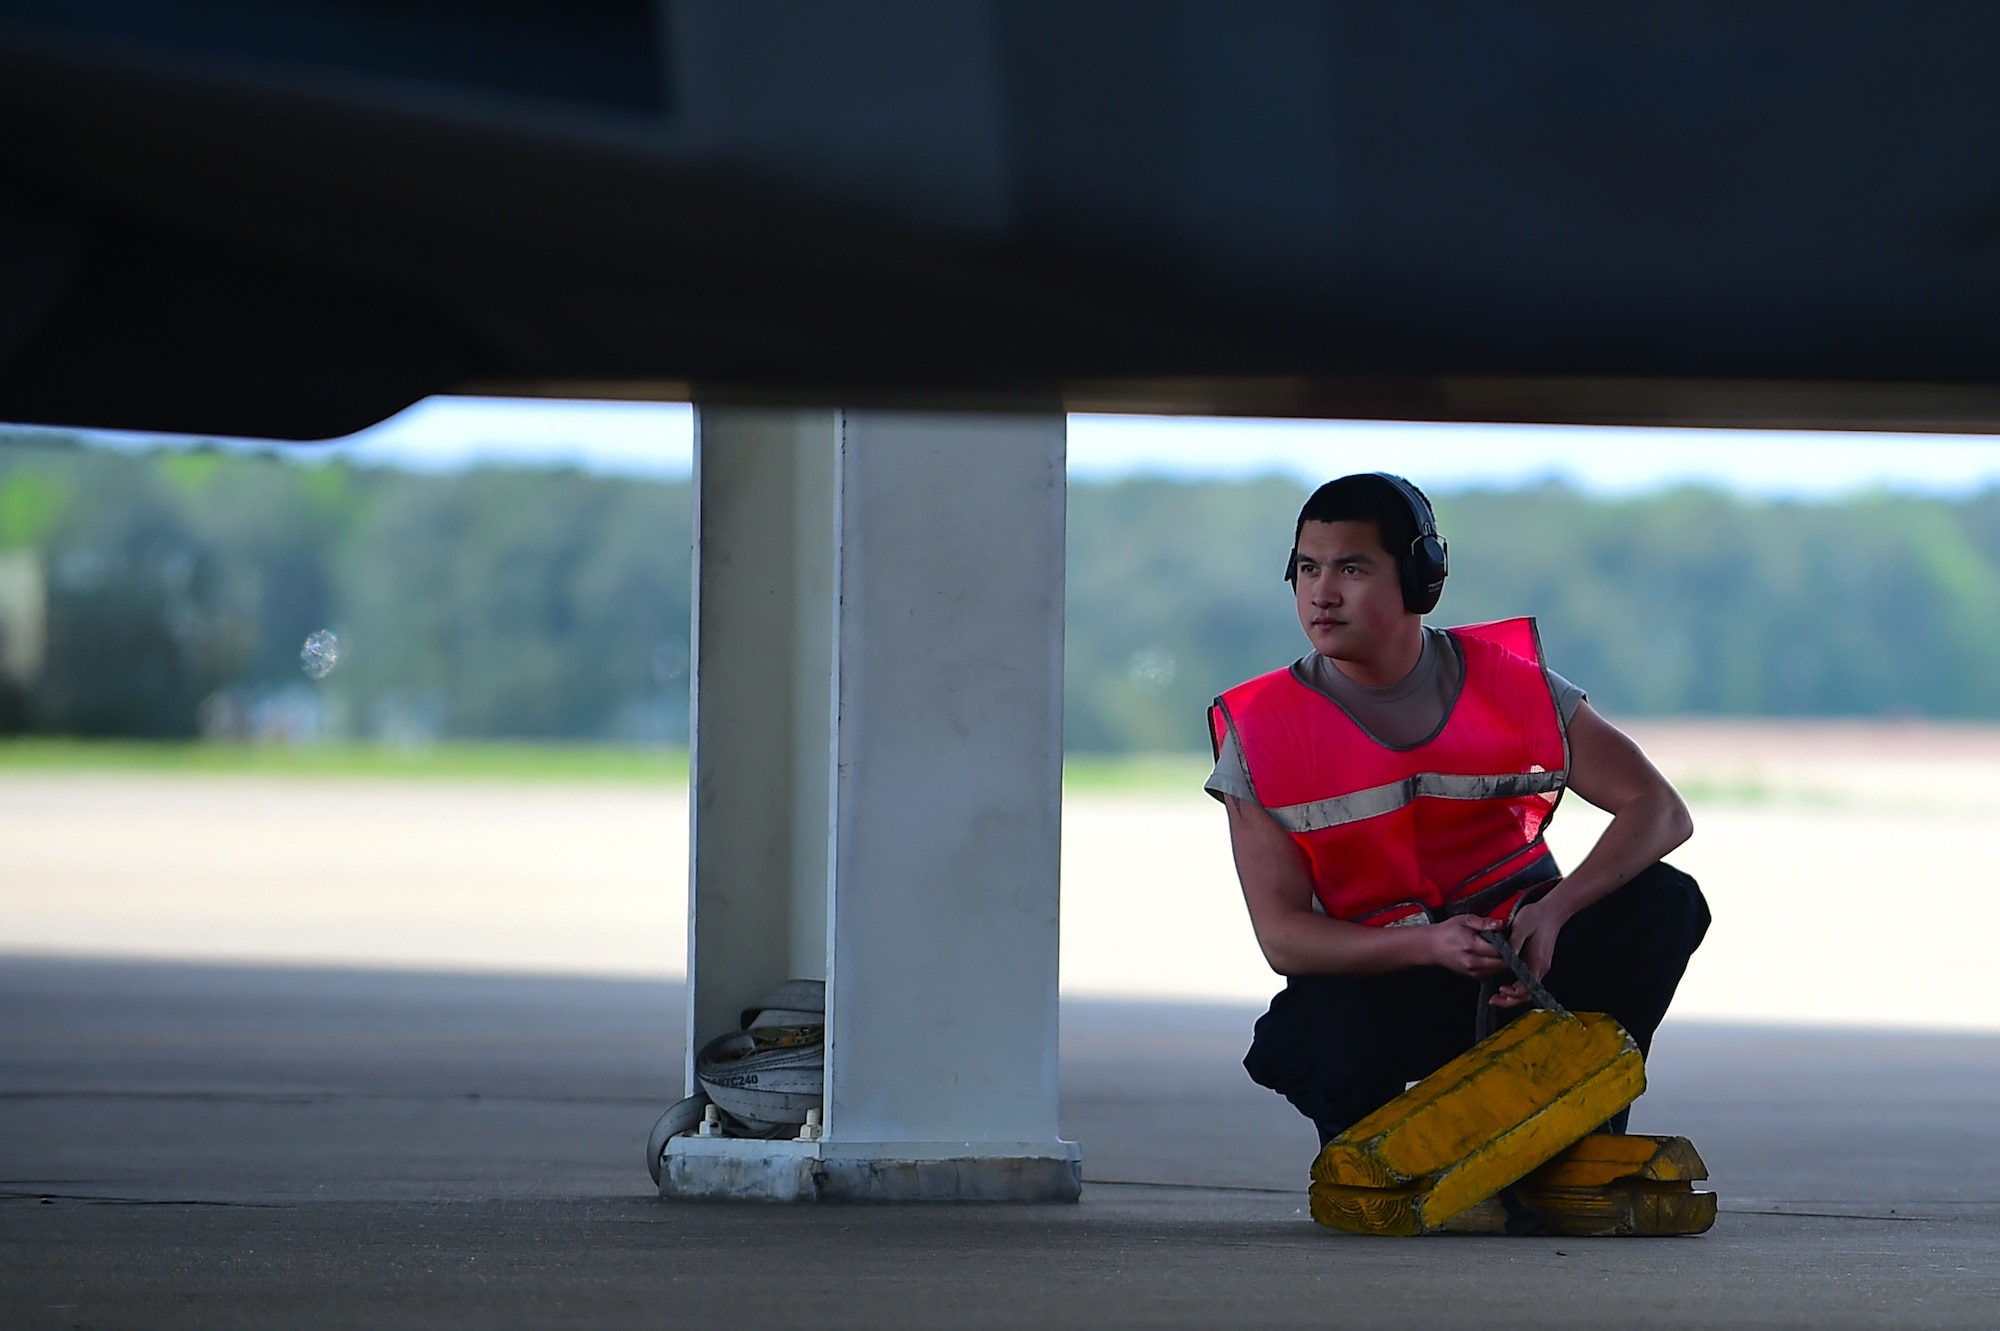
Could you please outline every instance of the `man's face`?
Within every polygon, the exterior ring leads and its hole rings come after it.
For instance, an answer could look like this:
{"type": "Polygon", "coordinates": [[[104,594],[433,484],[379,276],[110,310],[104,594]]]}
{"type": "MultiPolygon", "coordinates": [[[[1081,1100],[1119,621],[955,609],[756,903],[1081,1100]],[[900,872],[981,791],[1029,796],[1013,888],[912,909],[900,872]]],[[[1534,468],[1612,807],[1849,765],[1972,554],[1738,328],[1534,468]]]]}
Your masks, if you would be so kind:
{"type": "Polygon", "coordinates": [[[1381,544],[1378,524],[1372,521],[1308,522],[1299,533],[1297,551],[1296,604],[1301,625],[1316,651],[1334,660],[1373,661],[1408,617],[1394,561],[1381,544]]]}

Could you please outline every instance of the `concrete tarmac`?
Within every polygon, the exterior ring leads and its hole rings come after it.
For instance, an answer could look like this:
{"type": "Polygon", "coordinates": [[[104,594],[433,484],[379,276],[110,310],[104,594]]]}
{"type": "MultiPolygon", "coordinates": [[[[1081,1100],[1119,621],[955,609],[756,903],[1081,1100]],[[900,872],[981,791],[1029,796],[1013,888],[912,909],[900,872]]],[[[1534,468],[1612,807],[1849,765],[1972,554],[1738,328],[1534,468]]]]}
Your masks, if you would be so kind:
{"type": "Polygon", "coordinates": [[[660,1202],[642,1166],[651,1120],[679,1091],[681,1014],[676,986],[644,982],[0,958],[0,1327],[540,1326],[1506,1326],[1989,1327],[2000,1323],[2000,1038],[1674,1025],[1662,1031],[1634,1129],[1690,1134],[1710,1164],[1723,1215],[1709,1236],[1680,1240],[1362,1239],[1320,1230],[1302,1211],[1312,1131],[1237,1066],[1254,1012],[1244,1008],[1068,1002],[1064,1005],[1063,1132],[1083,1142],[1087,1191],[1079,1206],[775,1207],[660,1202]]]}

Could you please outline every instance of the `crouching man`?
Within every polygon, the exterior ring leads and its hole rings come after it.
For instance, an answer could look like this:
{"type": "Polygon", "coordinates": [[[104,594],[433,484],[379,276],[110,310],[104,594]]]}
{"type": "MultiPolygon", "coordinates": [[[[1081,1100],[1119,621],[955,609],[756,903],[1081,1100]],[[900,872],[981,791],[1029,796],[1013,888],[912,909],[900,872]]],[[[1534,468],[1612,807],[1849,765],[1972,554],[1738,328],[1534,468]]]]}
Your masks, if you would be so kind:
{"type": "Polygon", "coordinates": [[[1646,1052],[1710,918],[1696,882],[1661,860],[1693,830],[1685,804],[1637,746],[1592,709],[1581,691],[1546,667],[1531,619],[1441,630],[1422,623],[1442,592],[1448,560],[1427,499],[1398,476],[1348,475],[1319,488],[1300,511],[1287,576],[1312,651],[1293,665],[1235,686],[1218,698],[1209,716],[1217,762],[1206,788],[1226,804],[1236,867],[1259,946],[1286,984],[1257,1025],[1245,1069],[1316,1123],[1322,1144],[1470,1046],[1479,1032],[1531,1002],[1481,930],[1500,929],[1556,999],[1574,1010],[1609,1012],[1646,1052]],[[1558,869],[1542,833],[1566,788],[1613,816],[1594,848],[1566,875],[1558,869]]]}

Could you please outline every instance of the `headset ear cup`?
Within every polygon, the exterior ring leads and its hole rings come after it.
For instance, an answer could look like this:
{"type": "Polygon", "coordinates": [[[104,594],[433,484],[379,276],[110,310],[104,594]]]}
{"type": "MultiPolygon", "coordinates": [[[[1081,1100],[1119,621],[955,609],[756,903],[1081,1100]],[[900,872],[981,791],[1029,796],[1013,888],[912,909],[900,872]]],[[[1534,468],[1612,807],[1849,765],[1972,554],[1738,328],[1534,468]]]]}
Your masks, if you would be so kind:
{"type": "Polygon", "coordinates": [[[1442,538],[1428,533],[1416,540],[1400,566],[1406,610],[1418,614],[1427,614],[1434,610],[1441,597],[1443,585],[1448,573],[1448,548],[1442,538]]]}
{"type": "Polygon", "coordinates": [[[1402,599],[1406,611],[1417,614],[1426,614],[1436,598],[1430,595],[1422,576],[1421,566],[1413,550],[1398,561],[1398,572],[1401,583],[1402,599]]]}
{"type": "Polygon", "coordinates": [[[1442,537],[1437,534],[1435,514],[1427,497],[1406,479],[1390,472],[1372,473],[1395,493],[1406,507],[1418,534],[1396,561],[1404,606],[1410,613],[1427,614],[1436,607],[1448,571],[1448,549],[1442,537]]]}
{"type": "Polygon", "coordinates": [[[1441,584],[1448,574],[1448,549],[1442,538],[1433,534],[1422,537],[1416,544],[1414,552],[1420,576],[1425,585],[1441,584]]]}

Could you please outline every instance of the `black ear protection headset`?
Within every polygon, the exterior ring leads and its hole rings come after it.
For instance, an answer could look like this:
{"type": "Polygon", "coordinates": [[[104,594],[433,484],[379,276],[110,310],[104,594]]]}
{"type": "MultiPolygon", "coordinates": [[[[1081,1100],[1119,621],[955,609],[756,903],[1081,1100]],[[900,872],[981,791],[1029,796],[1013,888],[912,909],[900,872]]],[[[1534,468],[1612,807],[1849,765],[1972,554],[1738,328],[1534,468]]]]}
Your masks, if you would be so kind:
{"type": "MultiPolygon", "coordinates": [[[[1416,535],[1407,550],[1394,553],[1405,609],[1412,613],[1428,614],[1436,607],[1448,574],[1448,544],[1437,532],[1434,513],[1427,499],[1419,489],[1404,478],[1384,471],[1370,474],[1385,483],[1406,505],[1416,529],[1416,535]]],[[[1294,546],[1288,561],[1284,580],[1295,585],[1298,554],[1294,546]]]]}

